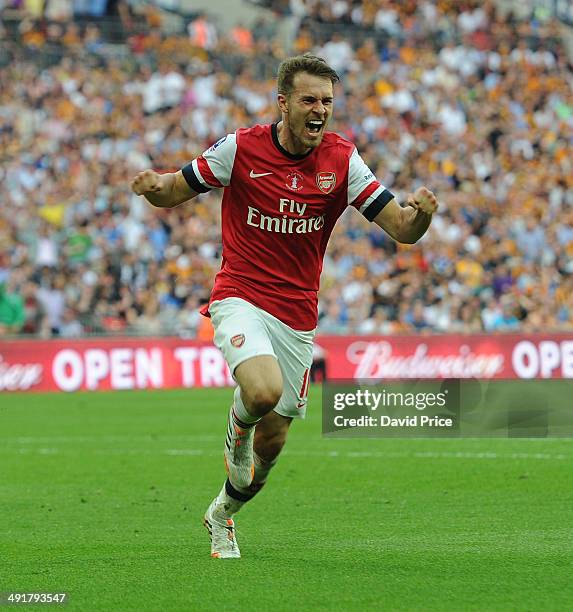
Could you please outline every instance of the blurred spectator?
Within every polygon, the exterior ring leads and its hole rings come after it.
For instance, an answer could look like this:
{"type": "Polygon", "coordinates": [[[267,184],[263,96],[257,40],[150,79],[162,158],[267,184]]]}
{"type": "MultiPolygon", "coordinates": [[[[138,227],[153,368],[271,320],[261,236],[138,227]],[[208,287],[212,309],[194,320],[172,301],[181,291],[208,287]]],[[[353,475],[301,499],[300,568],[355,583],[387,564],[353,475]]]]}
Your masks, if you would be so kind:
{"type": "Polygon", "coordinates": [[[533,261],[538,260],[546,249],[547,245],[544,228],[539,224],[535,218],[527,218],[525,221],[525,227],[519,231],[516,242],[518,247],[526,261],[533,261]]]}
{"type": "Polygon", "coordinates": [[[89,232],[89,221],[84,218],[69,234],[65,246],[65,250],[68,261],[72,266],[85,263],[90,260],[90,255],[93,245],[93,240],[89,232]]]}
{"type": "Polygon", "coordinates": [[[362,321],[357,328],[357,333],[367,335],[381,335],[381,336],[393,334],[396,330],[396,326],[389,320],[385,308],[379,306],[374,309],[373,316],[362,321]]]}
{"type": "Polygon", "coordinates": [[[207,14],[201,13],[194,20],[189,23],[188,30],[190,40],[193,45],[207,51],[210,51],[216,48],[218,41],[218,36],[216,27],[210,20],[207,14]]]}
{"type": "Polygon", "coordinates": [[[37,298],[37,285],[31,280],[24,283],[21,290],[22,300],[23,298],[25,318],[23,326],[20,331],[27,334],[35,334],[40,333],[43,316],[43,312],[38,299],[37,298]]]}
{"type": "Polygon", "coordinates": [[[404,317],[404,322],[410,326],[414,331],[419,332],[423,331],[429,328],[430,326],[427,320],[424,304],[420,301],[415,301],[411,309],[407,311],[404,317]]]}
{"type": "Polygon", "coordinates": [[[494,275],[493,280],[493,286],[494,294],[498,297],[503,294],[508,292],[511,288],[513,284],[513,278],[508,265],[500,264],[497,269],[494,275]]]}
{"type": "Polygon", "coordinates": [[[48,20],[59,21],[63,22],[69,20],[73,14],[73,5],[72,0],[46,0],[44,12],[45,16],[48,20]]]}
{"type": "Polygon", "coordinates": [[[177,315],[177,324],[176,326],[182,335],[190,337],[195,337],[202,317],[199,312],[199,306],[197,298],[193,296],[189,296],[185,301],[183,306],[177,315]]]}
{"type": "Polygon", "coordinates": [[[10,291],[5,283],[0,283],[0,336],[16,333],[22,328],[25,320],[25,314],[24,303],[21,296],[10,291]]]}
{"type": "Polygon", "coordinates": [[[142,304],[142,312],[133,320],[132,325],[135,332],[142,335],[157,335],[161,333],[161,322],[159,318],[159,303],[155,295],[149,293],[145,298],[142,304]]]}
{"type": "Polygon", "coordinates": [[[334,301],[328,305],[326,311],[320,319],[320,329],[323,334],[344,334],[349,332],[349,328],[344,319],[344,315],[338,302],[334,301]]]}
{"type": "Polygon", "coordinates": [[[45,285],[40,287],[36,293],[36,297],[41,308],[44,313],[44,319],[41,324],[42,332],[46,335],[59,334],[65,307],[65,299],[64,288],[66,283],[65,276],[59,273],[54,276],[46,275],[45,285]]]}
{"type": "Polygon", "coordinates": [[[231,39],[241,52],[246,53],[252,52],[254,39],[253,38],[253,33],[246,27],[243,24],[239,23],[231,29],[231,39]]]}
{"type": "Polygon", "coordinates": [[[497,313],[491,324],[491,331],[513,331],[519,329],[519,321],[515,313],[515,308],[511,301],[506,301],[502,303],[501,312],[497,313]]]}
{"type": "Polygon", "coordinates": [[[349,42],[343,38],[341,34],[335,32],[327,43],[321,48],[319,52],[322,57],[342,76],[350,69],[354,54],[354,52],[349,42]]]}
{"type": "Polygon", "coordinates": [[[73,0],[74,14],[77,15],[86,15],[92,17],[101,17],[105,13],[108,1],[109,0],[73,0]]]}
{"type": "Polygon", "coordinates": [[[35,265],[40,268],[45,267],[55,268],[58,264],[59,260],[59,248],[55,233],[47,224],[43,224],[35,241],[35,265]]]}
{"type": "Polygon", "coordinates": [[[59,330],[59,335],[64,338],[74,338],[82,336],[84,331],[82,324],[80,323],[74,310],[68,307],[63,311],[62,320],[59,330]]]}

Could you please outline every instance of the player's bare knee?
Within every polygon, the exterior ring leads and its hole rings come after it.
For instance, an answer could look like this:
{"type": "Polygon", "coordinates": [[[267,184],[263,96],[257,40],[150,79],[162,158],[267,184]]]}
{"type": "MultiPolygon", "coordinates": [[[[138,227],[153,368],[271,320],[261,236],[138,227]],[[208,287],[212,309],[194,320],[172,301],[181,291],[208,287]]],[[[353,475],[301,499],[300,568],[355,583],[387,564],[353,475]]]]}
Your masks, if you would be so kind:
{"type": "Polygon", "coordinates": [[[278,403],[282,395],[282,387],[272,384],[261,384],[248,390],[247,395],[249,407],[258,414],[265,414],[272,410],[278,403]]]}

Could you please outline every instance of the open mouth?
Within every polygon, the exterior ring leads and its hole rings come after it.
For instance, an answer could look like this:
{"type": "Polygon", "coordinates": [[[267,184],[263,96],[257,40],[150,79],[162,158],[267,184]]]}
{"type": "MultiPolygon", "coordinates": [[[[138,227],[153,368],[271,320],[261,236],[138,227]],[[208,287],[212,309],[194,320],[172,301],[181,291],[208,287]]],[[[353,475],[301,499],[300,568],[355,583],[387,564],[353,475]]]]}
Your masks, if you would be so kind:
{"type": "Polygon", "coordinates": [[[305,125],[308,131],[312,134],[317,134],[321,131],[322,127],[323,129],[324,121],[320,120],[308,120],[305,125]]]}

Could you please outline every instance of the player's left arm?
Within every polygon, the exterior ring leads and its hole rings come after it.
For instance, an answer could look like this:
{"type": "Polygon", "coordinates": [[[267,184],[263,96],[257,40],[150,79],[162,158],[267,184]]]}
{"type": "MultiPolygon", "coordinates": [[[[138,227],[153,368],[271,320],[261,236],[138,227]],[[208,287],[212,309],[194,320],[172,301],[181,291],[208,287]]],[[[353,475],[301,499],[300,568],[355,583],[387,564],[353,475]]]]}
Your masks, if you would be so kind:
{"type": "Polygon", "coordinates": [[[425,187],[421,187],[407,197],[406,206],[401,206],[395,198],[389,201],[372,221],[389,234],[397,242],[408,244],[412,244],[418,241],[425,233],[430,225],[433,214],[438,210],[438,201],[434,193],[425,187]]]}

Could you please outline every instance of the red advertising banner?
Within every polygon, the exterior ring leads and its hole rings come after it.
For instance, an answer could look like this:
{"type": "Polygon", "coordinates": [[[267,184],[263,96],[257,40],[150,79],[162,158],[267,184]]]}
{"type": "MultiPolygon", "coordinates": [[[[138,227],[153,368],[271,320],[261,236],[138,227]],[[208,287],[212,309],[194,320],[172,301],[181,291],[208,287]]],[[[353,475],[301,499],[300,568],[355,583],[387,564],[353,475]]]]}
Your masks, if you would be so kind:
{"type": "Polygon", "coordinates": [[[419,378],[438,379],[442,378],[513,379],[554,378],[573,378],[573,334],[541,335],[434,335],[398,336],[381,338],[359,336],[345,337],[318,337],[316,344],[317,355],[323,348],[327,374],[330,379],[397,379],[419,378]]]}
{"type": "Polygon", "coordinates": [[[85,340],[21,340],[0,342],[0,391],[61,391],[197,387],[225,386],[234,384],[221,352],[211,344],[186,341],[178,338],[100,338],[85,340]]]}
{"type": "MultiPolygon", "coordinates": [[[[122,389],[216,387],[234,384],[221,352],[210,344],[174,338],[100,338],[76,340],[24,340],[0,341],[0,391],[64,391],[122,389]]],[[[520,379],[573,378],[573,334],[530,335],[461,335],[374,337],[356,336],[319,336],[316,341],[316,360],[323,360],[327,379],[477,378],[520,379]]]]}

